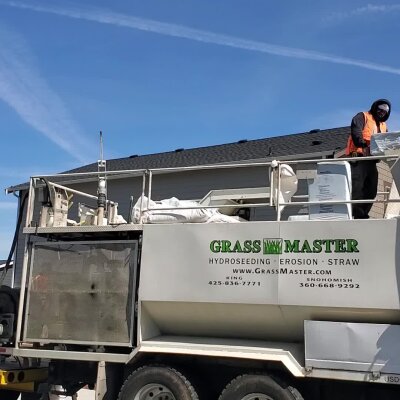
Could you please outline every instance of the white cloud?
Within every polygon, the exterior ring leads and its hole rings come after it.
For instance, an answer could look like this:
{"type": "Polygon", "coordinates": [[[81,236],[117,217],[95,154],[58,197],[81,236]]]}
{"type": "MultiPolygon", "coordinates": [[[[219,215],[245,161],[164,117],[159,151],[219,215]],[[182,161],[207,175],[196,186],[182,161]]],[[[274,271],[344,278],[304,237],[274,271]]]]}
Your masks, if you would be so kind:
{"type": "Polygon", "coordinates": [[[70,116],[62,100],[49,86],[36,67],[34,58],[22,37],[3,27],[0,31],[0,99],[6,103],[28,124],[77,160],[85,163],[90,159],[97,159],[93,152],[93,148],[84,137],[83,133],[70,116]]]}
{"type": "Polygon", "coordinates": [[[359,17],[365,15],[376,15],[376,16],[384,14],[392,14],[400,11],[400,5],[378,5],[368,4],[368,5],[351,10],[344,12],[336,12],[331,14],[324,19],[328,22],[339,22],[350,18],[359,17]]]}
{"type": "Polygon", "coordinates": [[[253,41],[240,38],[186,27],[127,15],[113,12],[97,8],[84,8],[75,7],[63,8],[51,5],[44,6],[15,1],[0,0],[0,5],[4,5],[12,7],[40,12],[44,12],[76,19],[79,19],[129,28],[175,37],[207,43],[280,56],[326,62],[353,66],[361,68],[400,75],[400,68],[374,63],[367,61],[354,59],[308,50],[275,45],[264,42],[253,41]]]}
{"type": "Polygon", "coordinates": [[[375,5],[369,4],[366,6],[355,9],[352,13],[356,15],[366,14],[373,13],[373,14],[378,13],[389,13],[396,12],[400,11],[400,5],[375,5]]]}

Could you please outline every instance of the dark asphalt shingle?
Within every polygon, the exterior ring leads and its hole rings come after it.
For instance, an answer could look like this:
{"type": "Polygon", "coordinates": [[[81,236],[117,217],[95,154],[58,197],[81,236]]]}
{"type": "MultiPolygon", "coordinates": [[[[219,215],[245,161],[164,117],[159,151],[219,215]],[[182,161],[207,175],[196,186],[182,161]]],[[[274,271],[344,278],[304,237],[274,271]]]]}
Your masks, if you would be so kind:
{"type": "MultiPolygon", "coordinates": [[[[249,160],[269,159],[274,158],[278,159],[290,156],[318,153],[334,152],[345,148],[350,131],[350,126],[332,129],[320,130],[314,130],[309,132],[251,140],[212,146],[203,147],[153,154],[127,157],[118,159],[107,160],[107,171],[184,167],[190,166],[237,162],[249,160]]],[[[97,171],[97,163],[93,163],[64,172],[67,173],[80,173],[97,171]]],[[[8,189],[12,191],[27,187],[25,183],[8,189]]]]}
{"type": "MultiPolygon", "coordinates": [[[[115,159],[107,161],[107,170],[114,171],[120,170],[141,169],[167,168],[214,164],[268,158],[278,158],[288,156],[339,150],[345,148],[350,131],[350,127],[342,127],[333,129],[314,131],[303,133],[240,142],[168,152],[115,159]]],[[[93,163],[67,172],[88,172],[97,170],[97,164],[93,163]]]]}

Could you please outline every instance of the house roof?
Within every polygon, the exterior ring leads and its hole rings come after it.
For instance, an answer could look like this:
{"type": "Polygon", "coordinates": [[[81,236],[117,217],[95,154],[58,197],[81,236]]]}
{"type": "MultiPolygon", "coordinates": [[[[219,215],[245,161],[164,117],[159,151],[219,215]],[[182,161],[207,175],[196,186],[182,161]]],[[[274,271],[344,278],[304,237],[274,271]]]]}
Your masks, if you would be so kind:
{"type": "MultiPolygon", "coordinates": [[[[174,151],[145,155],[133,155],[123,158],[107,160],[107,171],[166,168],[170,168],[238,162],[265,159],[279,159],[297,155],[324,154],[331,152],[332,154],[345,148],[350,131],[350,126],[332,129],[320,130],[316,129],[308,132],[272,137],[254,140],[243,140],[233,143],[188,149],[178,149],[174,151]]],[[[81,173],[97,171],[97,162],[64,172],[65,173],[81,173]]],[[[25,189],[27,184],[15,186],[6,189],[10,192],[25,189]]]]}
{"type": "MultiPolygon", "coordinates": [[[[188,149],[178,149],[174,151],[145,155],[136,155],[107,161],[107,170],[111,171],[141,169],[168,168],[215,164],[258,159],[277,158],[294,155],[330,152],[341,150],[345,147],[350,133],[350,127],[343,127],[326,130],[314,130],[309,132],[252,140],[244,140],[233,143],[188,149]]],[[[68,173],[97,171],[97,162],[68,171],[68,173]]]]}

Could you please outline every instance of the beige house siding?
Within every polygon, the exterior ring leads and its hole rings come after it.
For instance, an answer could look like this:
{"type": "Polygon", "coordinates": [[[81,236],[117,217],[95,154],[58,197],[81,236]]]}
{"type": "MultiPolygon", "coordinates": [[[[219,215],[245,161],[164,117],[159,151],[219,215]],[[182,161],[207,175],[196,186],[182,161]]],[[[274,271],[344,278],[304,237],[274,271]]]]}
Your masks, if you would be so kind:
{"type": "MultiPolygon", "coordinates": [[[[387,199],[392,183],[393,179],[391,174],[390,169],[387,163],[380,161],[377,166],[378,168],[378,191],[377,200],[383,200],[387,199]]],[[[374,203],[374,204],[370,212],[370,218],[383,218],[385,214],[386,206],[384,203],[374,203]]]]}

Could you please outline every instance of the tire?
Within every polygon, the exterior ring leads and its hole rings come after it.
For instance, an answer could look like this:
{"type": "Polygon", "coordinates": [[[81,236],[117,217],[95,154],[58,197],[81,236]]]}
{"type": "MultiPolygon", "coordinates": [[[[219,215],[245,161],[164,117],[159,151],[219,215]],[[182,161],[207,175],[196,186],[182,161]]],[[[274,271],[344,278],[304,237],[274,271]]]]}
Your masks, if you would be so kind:
{"type": "Polygon", "coordinates": [[[134,371],[125,381],[118,396],[118,400],[156,400],[160,399],[167,400],[198,400],[198,396],[195,390],[191,384],[181,373],[174,369],[167,366],[145,366],[134,371]]]}
{"type": "Polygon", "coordinates": [[[3,400],[16,400],[19,398],[20,392],[16,391],[8,390],[4,390],[0,389],[0,399],[3,400]]]}
{"type": "Polygon", "coordinates": [[[220,395],[219,400],[303,400],[303,398],[299,392],[294,388],[290,386],[284,387],[279,384],[269,376],[266,375],[248,374],[237,377],[228,384],[220,395]]]}

